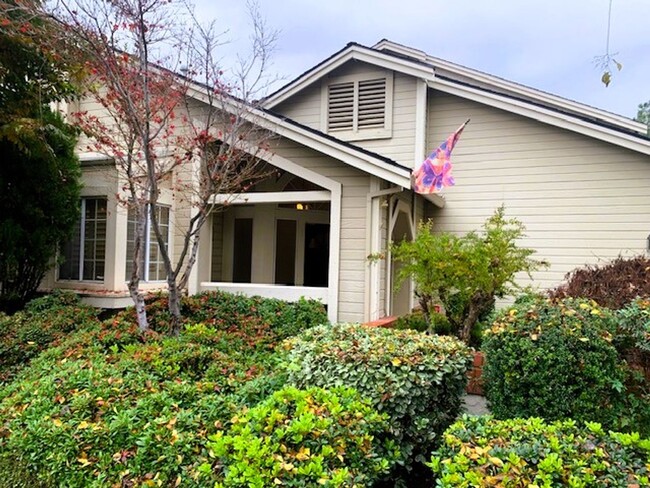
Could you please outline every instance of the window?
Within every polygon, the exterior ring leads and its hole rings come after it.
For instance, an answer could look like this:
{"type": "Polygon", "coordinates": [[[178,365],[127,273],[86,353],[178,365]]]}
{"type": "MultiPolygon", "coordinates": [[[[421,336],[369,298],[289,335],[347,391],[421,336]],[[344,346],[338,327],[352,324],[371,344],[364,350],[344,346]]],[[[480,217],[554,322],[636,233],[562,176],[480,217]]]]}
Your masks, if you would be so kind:
{"type": "Polygon", "coordinates": [[[59,267],[59,280],[66,280],[103,281],[104,277],[105,263],[107,216],[107,198],[82,198],[81,203],[81,217],[70,240],[64,246],[61,253],[63,261],[59,267]]]}
{"type": "MultiPolygon", "coordinates": [[[[146,281],[164,281],[166,277],[163,260],[151,221],[149,211],[147,208],[147,219],[145,233],[144,251],[140,268],[142,272],[140,278],[146,281]]],[[[130,279],[133,268],[133,255],[135,244],[136,214],[132,208],[128,210],[126,264],[125,274],[126,280],[130,279]]],[[[168,249],[169,242],[170,220],[170,207],[158,205],[156,209],[159,226],[162,235],[165,248],[168,249]]]]}
{"type": "Polygon", "coordinates": [[[335,81],[326,86],[326,114],[325,123],[328,132],[352,139],[390,137],[390,128],[392,81],[392,77],[387,76],[368,79],[356,79],[344,78],[339,81],[335,81]]]}

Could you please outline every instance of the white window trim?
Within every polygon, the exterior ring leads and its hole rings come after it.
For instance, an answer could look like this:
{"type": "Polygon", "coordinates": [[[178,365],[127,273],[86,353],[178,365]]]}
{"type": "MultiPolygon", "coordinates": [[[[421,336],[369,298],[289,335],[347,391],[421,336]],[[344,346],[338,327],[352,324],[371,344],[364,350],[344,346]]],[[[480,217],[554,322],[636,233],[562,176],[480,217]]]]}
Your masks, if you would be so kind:
{"type": "MultiPolygon", "coordinates": [[[[363,73],[324,79],[321,85],[321,130],[340,139],[348,141],[376,139],[386,139],[392,137],[392,127],[394,80],[393,72],[388,70],[382,70],[380,71],[370,71],[363,73]],[[384,126],[383,128],[377,128],[350,130],[329,130],[328,123],[329,99],[328,90],[330,85],[340,83],[355,82],[355,94],[358,93],[358,83],[362,81],[372,80],[380,78],[385,78],[386,82],[386,92],[384,126]]],[[[356,104],[357,100],[355,95],[355,120],[358,115],[356,104]]]]}
{"type": "MultiPolygon", "coordinates": [[[[165,283],[166,279],[160,280],[150,280],[149,277],[150,251],[150,238],[151,218],[149,204],[146,204],[147,206],[146,212],[147,218],[145,229],[145,257],[143,266],[144,270],[143,276],[141,279],[142,282],[151,283],[165,283]]],[[[171,219],[171,206],[169,205],[157,204],[158,207],[164,207],[169,209],[168,234],[167,247],[168,245],[168,253],[171,243],[171,230],[172,226],[171,219]]],[[[127,262],[132,261],[132,256],[126,256],[127,262]]],[[[125,276],[125,281],[129,282],[129,277],[125,276]]],[[[128,225],[128,212],[127,214],[127,227],[128,225]]],[[[125,275],[126,273],[126,266],[125,268],[125,275]]]]}
{"type": "MultiPolygon", "coordinates": [[[[79,237],[80,249],[79,254],[78,279],[64,279],[59,277],[60,270],[60,266],[56,266],[56,282],[66,282],[70,283],[75,282],[79,283],[83,282],[96,284],[105,282],[107,265],[106,263],[107,255],[105,252],[104,261],[104,275],[102,279],[93,280],[83,279],[84,264],[85,258],[85,224],[86,218],[85,213],[87,200],[96,200],[103,199],[107,201],[107,207],[108,205],[108,198],[103,195],[97,196],[82,196],[80,204],[80,228],[79,237]]],[[[106,224],[108,232],[108,216],[107,214],[106,224]]],[[[106,246],[108,239],[105,237],[105,246],[106,246]]]]}

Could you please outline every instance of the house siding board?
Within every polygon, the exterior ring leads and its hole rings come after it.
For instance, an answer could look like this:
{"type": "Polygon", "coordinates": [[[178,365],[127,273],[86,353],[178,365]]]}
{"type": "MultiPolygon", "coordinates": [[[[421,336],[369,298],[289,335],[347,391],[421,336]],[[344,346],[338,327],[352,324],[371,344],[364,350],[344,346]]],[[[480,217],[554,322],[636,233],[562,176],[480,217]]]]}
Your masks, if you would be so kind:
{"type": "Polygon", "coordinates": [[[341,228],[339,266],[340,271],[338,305],[339,305],[338,320],[344,322],[360,322],[364,320],[365,273],[366,259],[366,243],[367,225],[366,220],[367,200],[370,184],[370,176],[363,172],[313,150],[298,145],[285,139],[275,140],[273,152],[306,168],[340,183],[342,187],[341,208],[341,228]]]}
{"type": "MultiPolygon", "coordinates": [[[[412,167],[413,163],[415,138],[415,118],[416,80],[410,76],[399,73],[394,73],[393,86],[392,127],[392,137],[388,138],[363,140],[354,140],[353,144],[387,157],[406,167],[412,167]]],[[[273,111],[293,119],[297,122],[319,130],[326,130],[321,125],[321,98],[323,91],[320,83],[316,83],[273,108],[273,111]]],[[[329,74],[329,79],[335,79],[342,76],[366,75],[370,78],[380,76],[385,72],[369,64],[352,61],[329,74]]],[[[336,131],[331,134],[337,137],[336,131]]]]}
{"type": "MultiPolygon", "coordinates": [[[[593,264],[613,259],[619,255],[631,255],[645,252],[650,231],[650,158],[646,156],[536,121],[460,98],[429,90],[427,146],[429,150],[437,146],[469,116],[471,121],[455,149],[452,158],[457,186],[445,191],[445,209],[427,206],[426,216],[434,219],[436,229],[460,234],[479,228],[496,207],[505,203],[507,215],[519,218],[527,227],[527,235],[520,244],[537,249],[536,258],[550,261],[550,267],[534,274],[534,287],[545,288],[556,286],[570,270],[588,263],[593,264]]],[[[528,285],[528,277],[522,276],[519,283],[528,285]]]]}

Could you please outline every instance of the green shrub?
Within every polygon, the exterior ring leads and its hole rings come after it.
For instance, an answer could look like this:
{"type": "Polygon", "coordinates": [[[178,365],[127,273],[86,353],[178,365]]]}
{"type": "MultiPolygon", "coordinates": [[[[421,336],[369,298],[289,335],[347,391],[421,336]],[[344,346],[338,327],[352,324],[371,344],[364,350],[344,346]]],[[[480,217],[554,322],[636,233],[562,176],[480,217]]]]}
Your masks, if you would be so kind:
{"type": "Polygon", "coordinates": [[[619,320],[620,332],[622,332],[627,340],[622,346],[623,349],[631,348],[636,350],[643,355],[650,355],[650,299],[647,298],[643,299],[640,298],[633,301],[623,308],[617,311],[617,316],[619,320]]]}
{"type": "Polygon", "coordinates": [[[421,224],[415,239],[394,244],[391,249],[394,259],[402,264],[397,282],[409,279],[415,280],[417,298],[426,318],[440,305],[440,312],[447,320],[449,330],[467,343],[476,335],[476,325],[494,309],[495,299],[509,295],[518,288],[515,282],[515,274],[523,272],[530,273],[546,264],[531,258],[535,250],[519,247],[517,243],[524,235],[525,228],[519,220],[506,218],[504,208],[500,207],[484,224],[482,233],[473,232],[460,236],[446,232],[434,232],[432,222],[421,224]]]}
{"type": "Polygon", "coordinates": [[[421,310],[417,310],[410,313],[399,317],[395,322],[393,328],[397,330],[415,330],[421,332],[427,332],[430,328],[429,323],[421,310]]]}
{"type": "MultiPolygon", "coordinates": [[[[106,321],[73,332],[39,355],[21,375],[0,391],[0,460],[11,459],[6,463],[0,462],[0,480],[9,479],[11,465],[20,466],[44,484],[70,487],[163,485],[206,486],[214,483],[197,469],[209,459],[204,440],[227,423],[236,412],[283,386],[286,376],[279,367],[283,353],[275,353],[280,336],[267,320],[250,310],[247,316],[242,310],[236,322],[214,320],[211,324],[186,325],[179,337],[170,337],[151,331],[143,335],[126,312],[106,321]]],[[[223,314],[215,301],[202,308],[202,313],[216,317],[223,314]]]]}
{"type": "Polygon", "coordinates": [[[81,304],[74,293],[66,292],[55,292],[49,295],[33,300],[27,304],[26,309],[11,316],[0,314],[0,383],[8,381],[33,358],[39,354],[50,345],[58,343],[74,330],[86,328],[97,324],[97,310],[81,304]]]}
{"type": "Polygon", "coordinates": [[[450,427],[445,434],[443,446],[433,454],[430,465],[437,477],[437,487],[476,487],[493,486],[516,487],[548,487],[565,486],[577,488],[598,486],[635,487],[650,485],[650,440],[642,440],[638,434],[606,433],[598,423],[588,423],[583,426],[570,420],[547,423],[538,418],[499,421],[488,417],[469,417],[465,416],[450,427]]]}
{"type": "Polygon", "coordinates": [[[275,393],[268,399],[233,419],[231,428],[224,435],[221,431],[210,437],[209,446],[218,460],[218,467],[213,470],[219,479],[218,487],[267,487],[276,485],[302,487],[323,485],[333,487],[370,486],[388,472],[399,455],[396,445],[387,439],[388,427],[387,417],[378,413],[352,389],[336,388],[330,391],[318,388],[304,390],[288,387],[275,393]]]}
{"type": "Polygon", "coordinates": [[[600,308],[592,301],[567,299],[558,303],[543,299],[535,301],[525,301],[501,312],[490,329],[485,332],[482,349],[486,357],[483,372],[486,394],[492,412],[498,419],[536,416],[551,420],[569,418],[599,421],[610,427],[617,425],[618,411],[625,395],[624,389],[625,373],[612,342],[616,322],[611,312],[600,308]]]}
{"type": "Polygon", "coordinates": [[[576,268],[565,276],[565,282],[555,289],[549,291],[549,295],[556,300],[569,297],[577,298],[581,297],[595,300],[599,305],[613,309],[621,309],[638,297],[650,297],[650,256],[637,256],[630,258],[620,256],[612,261],[599,266],[587,265],[581,268],[576,268]]]}
{"type": "Polygon", "coordinates": [[[327,388],[338,386],[348,386],[354,388],[371,401],[380,412],[386,412],[390,417],[392,434],[399,444],[403,454],[403,462],[410,464],[420,456],[429,452],[435,440],[456,417],[460,410],[470,358],[469,348],[455,338],[429,335],[410,330],[397,330],[351,325],[318,326],[287,342],[289,382],[301,387],[317,386],[327,388]]]}
{"type": "MultiPolygon", "coordinates": [[[[277,299],[265,298],[257,296],[253,297],[219,291],[214,291],[183,298],[181,305],[182,316],[185,324],[203,323],[213,328],[233,330],[241,327],[243,321],[263,324],[271,329],[275,337],[282,339],[292,336],[307,328],[328,323],[327,314],[322,302],[302,298],[294,303],[277,299]]],[[[165,294],[158,294],[147,299],[146,304],[150,325],[153,330],[164,333],[169,330],[171,317],[168,311],[168,300],[165,294]]],[[[131,308],[117,316],[119,320],[135,321],[135,310],[131,308]]]]}

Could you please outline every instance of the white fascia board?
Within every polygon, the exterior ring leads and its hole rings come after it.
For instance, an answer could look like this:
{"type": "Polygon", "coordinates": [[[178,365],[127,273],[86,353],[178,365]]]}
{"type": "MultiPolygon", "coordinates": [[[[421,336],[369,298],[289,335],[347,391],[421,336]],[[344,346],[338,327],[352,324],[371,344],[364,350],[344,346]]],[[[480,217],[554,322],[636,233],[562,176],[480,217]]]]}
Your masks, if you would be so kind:
{"type": "Polygon", "coordinates": [[[218,194],[213,197],[212,203],[217,204],[245,204],[268,203],[324,202],[332,200],[330,191],[288,191],[286,192],[256,192],[229,194],[218,194]]]}
{"type": "Polygon", "coordinates": [[[296,94],[306,87],[316,82],[335,69],[352,60],[364,62],[416,77],[429,78],[434,76],[434,68],[417,63],[357,45],[353,45],[316,68],[299,78],[283,89],[263,101],[264,108],[271,109],[292,96],[296,94]]]}
{"type": "MultiPolygon", "coordinates": [[[[326,137],[321,136],[311,131],[285,121],[281,118],[252,107],[242,107],[242,102],[234,100],[223,101],[221,108],[237,113],[248,120],[248,121],[286,138],[339,160],[351,166],[405,188],[410,188],[410,169],[395,166],[342,143],[338,143],[326,137]]],[[[188,95],[201,101],[205,102],[205,90],[200,87],[195,87],[188,95]]]]}
{"type": "Polygon", "coordinates": [[[600,119],[623,128],[645,134],[647,130],[646,125],[623,116],[608,112],[545,92],[478,71],[449,62],[445,60],[433,57],[428,57],[427,62],[456,74],[484,83],[520,96],[528,97],[541,103],[552,105],[564,110],[577,112],[586,116],[600,119]]]}
{"type": "Polygon", "coordinates": [[[531,107],[528,103],[503,96],[437,78],[429,83],[430,87],[436,90],[480,103],[523,116],[551,125],[581,134],[619,146],[644,154],[650,155],[650,140],[646,141],[631,135],[623,133],[585,121],[575,117],[536,106],[531,107]]]}

